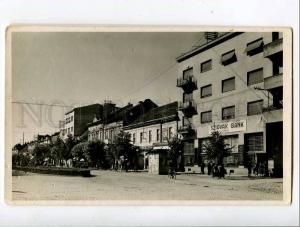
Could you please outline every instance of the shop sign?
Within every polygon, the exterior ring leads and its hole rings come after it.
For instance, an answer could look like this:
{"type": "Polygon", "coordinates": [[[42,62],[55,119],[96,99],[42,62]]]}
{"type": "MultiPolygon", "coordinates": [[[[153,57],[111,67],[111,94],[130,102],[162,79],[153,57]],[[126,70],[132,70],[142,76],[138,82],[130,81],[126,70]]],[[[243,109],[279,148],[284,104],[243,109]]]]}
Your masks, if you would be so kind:
{"type": "Polygon", "coordinates": [[[242,131],[246,131],[246,120],[238,120],[234,121],[224,122],[214,123],[209,126],[209,133],[211,134],[212,131],[218,131],[221,133],[229,133],[242,131]]]}

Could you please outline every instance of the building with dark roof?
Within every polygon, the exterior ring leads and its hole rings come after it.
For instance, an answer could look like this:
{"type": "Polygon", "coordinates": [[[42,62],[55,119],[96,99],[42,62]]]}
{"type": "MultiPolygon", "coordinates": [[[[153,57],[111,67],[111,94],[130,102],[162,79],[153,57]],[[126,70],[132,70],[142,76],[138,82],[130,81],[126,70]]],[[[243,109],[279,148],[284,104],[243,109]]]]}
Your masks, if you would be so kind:
{"type": "Polygon", "coordinates": [[[89,105],[81,107],[77,107],[70,111],[65,114],[65,119],[63,123],[62,122],[60,123],[61,127],[61,135],[63,139],[65,139],[69,136],[76,137],[81,136],[87,129],[87,124],[92,121],[95,117],[99,119],[100,118],[102,117],[103,113],[103,105],[99,104],[91,104],[93,105],[89,105]]]}
{"type": "Polygon", "coordinates": [[[105,115],[101,119],[97,118],[94,118],[93,122],[88,124],[88,140],[100,140],[106,143],[112,143],[116,135],[122,130],[124,126],[128,125],[135,121],[140,115],[146,113],[152,109],[158,107],[155,103],[149,99],[140,102],[136,105],[129,104],[121,108],[116,109],[109,114],[105,115]]]}
{"type": "Polygon", "coordinates": [[[159,173],[159,168],[157,163],[152,165],[151,162],[152,158],[155,163],[158,159],[149,157],[148,152],[154,149],[163,150],[169,149],[167,141],[177,135],[178,121],[178,116],[177,112],[178,106],[178,102],[174,102],[153,109],[146,113],[140,116],[134,121],[130,124],[123,127],[124,131],[130,134],[131,140],[133,145],[138,147],[144,154],[144,168],[147,169],[149,164],[149,168],[155,168],[148,171],[152,173],[159,173]]]}

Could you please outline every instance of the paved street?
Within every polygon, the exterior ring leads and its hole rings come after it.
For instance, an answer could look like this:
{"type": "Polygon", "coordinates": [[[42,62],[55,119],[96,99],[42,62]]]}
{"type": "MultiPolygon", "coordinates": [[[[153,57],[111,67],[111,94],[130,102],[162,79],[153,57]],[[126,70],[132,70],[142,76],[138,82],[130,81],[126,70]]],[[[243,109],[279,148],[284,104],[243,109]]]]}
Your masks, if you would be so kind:
{"type": "Polygon", "coordinates": [[[174,199],[179,200],[278,200],[282,199],[282,179],[249,179],[246,177],[238,177],[223,179],[213,179],[207,175],[189,174],[184,174],[178,175],[176,180],[169,179],[167,175],[151,175],[147,173],[121,172],[92,170],[93,177],[88,178],[78,177],[47,175],[28,173],[17,176],[13,176],[13,200],[125,200],[151,200],[155,199],[160,200],[170,200],[174,199]]]}

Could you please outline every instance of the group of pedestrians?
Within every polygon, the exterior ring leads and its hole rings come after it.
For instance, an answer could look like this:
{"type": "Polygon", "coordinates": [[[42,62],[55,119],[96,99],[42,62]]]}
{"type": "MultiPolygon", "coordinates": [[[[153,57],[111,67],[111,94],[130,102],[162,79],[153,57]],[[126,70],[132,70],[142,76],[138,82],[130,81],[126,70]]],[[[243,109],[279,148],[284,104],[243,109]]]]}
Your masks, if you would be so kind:
{"type": "MultiPolygon", "coordinates": [[[[208,175],[212,175],[212,177],[225,178],[226,170],[223,164],[219,164],[219,165],[214,163],[214,162],[209,161],[207,165],[207,173],[208,175]]],[[[201,174],[205,174],[204,170],[205,168],[205,163],[203,162],[200,164],[201,174]]]]}
{"type": "Polygon", "coordinates": [[[253,162],[249,161],[248,166],[248,176],[251,176],[252,172],[256,176],[262,177],[270,175],[269,174],[268,167],[266,162],[257,162],[254,167],[253,169],[252,163],[253,162]]]}

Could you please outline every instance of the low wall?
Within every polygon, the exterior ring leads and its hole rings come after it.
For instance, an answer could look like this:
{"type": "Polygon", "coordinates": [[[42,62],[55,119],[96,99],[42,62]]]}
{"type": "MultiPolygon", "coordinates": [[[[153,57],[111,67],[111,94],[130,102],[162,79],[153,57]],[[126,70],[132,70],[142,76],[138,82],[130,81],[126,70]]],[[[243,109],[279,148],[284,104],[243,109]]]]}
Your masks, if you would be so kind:
{"type": "Polygon", "coordinates": [[[78,176],[89,177],[91,176],[90,171],[89,169],[70,168],[66,168],[48,167],[24,167],[16,166],[18,167],[13,167],[13,170],[17,170],[21,171],[37,173],[46,174],[64,175],[73,176],[78,176]]]}

